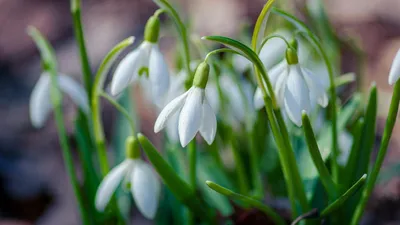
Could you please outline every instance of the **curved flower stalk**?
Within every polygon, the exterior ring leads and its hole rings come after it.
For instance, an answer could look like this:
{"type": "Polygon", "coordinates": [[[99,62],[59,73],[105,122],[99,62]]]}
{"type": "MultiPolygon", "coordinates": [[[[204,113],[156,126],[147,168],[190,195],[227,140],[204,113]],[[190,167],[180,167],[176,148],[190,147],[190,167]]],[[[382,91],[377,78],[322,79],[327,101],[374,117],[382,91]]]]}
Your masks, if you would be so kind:
{"type": "Polygon", "coordinates": [[[111,199],[118,186],[122,183],[126,187],[130,186],[130,190],[138,210],[148,219],[153,219],[156,214],[158,206],[158,201],[161,188],[160,183],[154,171],[150,165],[140,159],[139,142],[133,137],[129,137],[127,140],[127,146],[126,159],[121,163],[112,169],[105,177],[101,183],[96,194],[95,204],[97,211],[104,211],[104,210],[111,199]]]}
{"type": "Polygon", "coordinates": [[[209,70],[209,64],[202,62],[197,68],[192,86],[189,90],[177,97],[164,107],[164,108],[159,115],[155,123],[154,132],[157,133],[166,127],[168,122],[175,114],[179,114],[178,124],[174,123],[178,128],[178,132],[181,145],[185,147],[196,135],[198,131],[208,144],[211,144],[215,139],[217,123],[215,114],[209,103],[205,93],[208,80],[209,70]]]}
{"type": "MultiPolygon", "coordinates": [[[[269,76],[279,103],[284,109],[290,120],[298,126],[302,125],[301,115],[303,110],[309,114],[312,110],[312,106],[316,101],[321,107],[326,107],[328,103],[328,97],[321,78],[308,69],[301,66],[298,61],[297,55],[294,49],[288,48],[286,53],[287,58],[270,70],[269,76]]],[[[257,109],[263,108],[264,104],[262,93],[260,88],[258,88],[255,93],[254,98],[254,104],[257,109]]]]}
{"type": "Polygon", "coordinates": [[[158,47],[158,43],[160,24],[159,18],[155,14],[147,22],[145,30],[145,39],[139,47],[124,57],[116,69],[111,84],[111,95],[118,95],[133,82],[138,81],[140,77],[144,77],[150,81],[153,100],[156,105],[160,105],[163,103],[164,97],[168,90],[169,86],[169,73],[167,64],[158,47]]]}
{"type": "MultiPolygon", "coordinates": [[[[51,80],[50,73],[49,75],[47,71],[41,74],[41,75],[32,92],[30,99],[30,117],[32,125],[36,128],[40,128],[44,126],[47,118],[53,107],[50,100],[51,80]]],[[[84,112],[89,114],[89,105],[86,92],[82,86],[77,82],[67,75],[59,74],[57,77],[60,90],[69,95],[73,102],[84,112]]]]}

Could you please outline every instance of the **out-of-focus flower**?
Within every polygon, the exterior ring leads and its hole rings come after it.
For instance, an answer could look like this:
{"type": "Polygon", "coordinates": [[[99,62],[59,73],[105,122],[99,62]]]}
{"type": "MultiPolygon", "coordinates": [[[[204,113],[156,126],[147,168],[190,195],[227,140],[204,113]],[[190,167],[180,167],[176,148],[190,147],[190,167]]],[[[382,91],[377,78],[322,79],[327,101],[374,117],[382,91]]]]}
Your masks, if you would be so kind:
{"type": "Polygon", "coordinates": [[[205,94],[206,90],[205,90],[208,80],[209,70],[209,65],[205,63],[201,63],[196,70],[193,85],[189,90],[177,97],[165,106],[159,115],[154,126],[154,130],[156,133],[165,128],[168,122],[174,115],[179,113],[178,124],[174,123],[178,128],[178,132],[181,145],[185,147],[195,136],[199,132],[209,145],[214,141],[215,137],[217,124],[215,114],[209,103],[205,94]]]}
{"type": "Polygon", "coordinates": [[[389,75],[388,82],[391,86],[392,85],[400,78],[400,48],[397,52],[395,57],[392,63],[392,64],[389,75]]]}
{"type": "Polygon", "coordinates": [[[95,199],[95,206],[98,211],[103,211],[109,202],[117,188],[122,183],[127,186],[130,186],[130,190],[136,205],[138,209],[146,218],[150,219],[154,218],[157,210],[160,191],[160,183],[154,171],[151,166],[139,158],[140,153],[139,152],[137,140],[133,138],[127,140],[127,158],[121,163],[112,169],[105,177],[98,188],[95,199]]]}
{"type": "Polygon", "coordinates": [[[145,77],[150,81],[153,100],[156,105],[161,105],[168,90],[169,86],[169,73],[167,64],[159,49],[158,44],[159,29],[160,23],[158,17],[152,16],[147,23],[145,31],[145,39],[139,47],[124,57],[116,69],[111,84],[111,95],[117,95],[120,93],[133,82],[138,81],[140,77],[145,77]]]}
{"type": "MultiPolygon", "coordinates": [[[[30,117],[32,125],[36,128],[40,128],[44,126],[47,118],[53,107],[50,96],[51,84],[51,79],[50,75],[45,71],[40,77],[33,90],[30,99],[30,117]]],[[[83,87],[77,82],[70,77],[66,75],[61,74],[57,76],[58,83],[60,90],[70,96],[70,97],[75,104],[82,109],[85,113],[89,113],[89,105],[86,93],[83,87]]]]}

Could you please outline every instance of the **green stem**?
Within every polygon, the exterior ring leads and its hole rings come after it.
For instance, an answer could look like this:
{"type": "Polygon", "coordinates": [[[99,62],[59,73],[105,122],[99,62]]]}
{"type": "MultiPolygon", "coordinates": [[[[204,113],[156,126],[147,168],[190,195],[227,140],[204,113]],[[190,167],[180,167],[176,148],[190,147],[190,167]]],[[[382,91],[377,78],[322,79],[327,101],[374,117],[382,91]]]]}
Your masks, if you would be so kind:
{"type": "Polygon", "coordinates": [[[364,211],[368,200],[372,192],[376,182],[381,167],[387,152],[388,146],[397,117],[399,107],[400,95],[400,81],[397,81],[394,87],[393,94],[385,127],[382,140],[376,161],[367,181],[366,187],[363,192],[360,202],[358,204],[355,212],[352,219],[351,225],[357,225],[362,217],[364,211]]]}
{"type": "Polygon", "coordinates": [[[294,153],[294,152],[290,143],[290,139],[288,131],[280,109],[275,109],[274,111],[276,119],[278,123],[281,133],[283,137],[284,143],[286,146],[287,150],[284,151],[286,152],[289,162],[289,164],[291,168],[293,176],[295,189],[297,189],[297,197],[299,198],[300,204],[303,210],[303,212],[307,212],[311,210],[311,208],[308,202],[306,194],[302,180],[300,175],[299,170],[294,153]]]}
{"type": "Polygon", "coordinates": [[[59,89],[57,77],[57,64],[55,55],[54,50],[48,42],[39,31],[35,28],[29,26],[28,31],[29,35],[32,37],[40,52],[44,68],[46,70],[49,72],[51,80],[50,95],[51,100],[54,110],[55,119],[63,157],[66,170],[73,188],[74,194],[76,198],[78,203],[78,207],[81,214],[82,220],[84,225],[90,224],[89,217],[80,188],[80,185],[75,172],[73,159],[68,141],[68,138],[63,118],[64,118],[62,107],[62,95],[59,89]]]}
{"type": "Polygon", "coordinates": [[[366,180],[367,176],[365,173],[358,181],[354,184],[341,196],[331,204],[324,209],[321,213],[320,215],[321,217],[325,217],[337,210],[339,210],[342,205],[352,196],[363,186],[366,180]]]}
{"type": "Polygon", "coordinates": [[[110,96],[106,93],[102,91],[101,93],[100,91],[100,96],[104,97],[107,100],[127,119],[130,125],[131,131],[131,135],[135,135],[135,124],[128,111],[116,101],[110,96]]]}
{"type": "Polygon", "coordinates": [[[248,183],[246,179],[246,173],[243,161],[238,148],[237,138],[236,137],[232,137],[231,140],[231,148],[234,159],[235,164],[236,168],[236,173],[239,186],[240,193],[245,194],[247,194],[249,191],[249,187],[248,183]]]}
{"type": "Polygon", "coordinates": [[[73,18],[74,30],[76,40],[79,47],[80,60],[82,69],[83,77],[83,79],[88,96],[89,99],[91,99],[92,89],[92,77],[91,72],[90,65],[86,48],[83,29],[82,25],[81,16],[81,1],[79,0],[71,0],[71,13],[73,18]]]}
{"type": "Polygon", "coordinates": [[[303,128],[305,134],[306,140],[310,154],[315,166],[316,167],[319,174],[319,176],[324,187],[328,194],[330,200],[332,201],[337,198],[338,192],[337,187],[335,183],[334,183],[322,157],[319,150],[317,142],[315,138],[315,135],[312,129],[312,126],[308,117],[306,113],[304,112],[302,116],[303,128]]]}
{"type": "Polygon", "coordinates": [[[174,21],[177,27],[178,32],[180,36],[183,50],[183,56],[185,68],[188,74],[188,76],[190,80],[190,85],[193,79],[193,75],[191,71],[190,64],[191,58],[189,48],[189,44],[187,32],[185,24],[182,21],[178,13],[177,12],[167,0],[153,0],[159,7],[164,9],[174,21]]]}
{"type": "Polygon", "coordinates": [[[253,198],[233,192],[233,191],[219,185],[215,183],[210,181],[206,181],[206,183],[210,188],[219,193],[226,196],[243,202],[249,205],[258,209],[266,214],[273,220],[274,224],[279,225],[285,225],[286,223],[278,213],[273,209],[259,201],[253,198]]]}
{"type": "Polygon", "coordinates": [[[272,110],[272,101],[268,96],[264,96],[265,108],[268,118],[270,122],[271,129],[275,139],[275,141],[278,147],[278,154],[281,164],[285,182],[288,190],[288,194],[291,205],[292,213],[292,218],[296,218],[299,214],[296,203],[296,193],[295,191],[296,187],[293,181],[294,181],[291,168],[289,162],[286,151],[286,147],[282,138],[280,130],[278,125],[274,117],[274,114],[272,110]]]}
{"type": "Polygon", "coordinates": [[[187,149],[188,153],[189,171],[189,183],[195,191],[196,189],[197,174],[196,171],[197,159],[196,140],[192,140],[189,144],[188,148],[187,149]]]}

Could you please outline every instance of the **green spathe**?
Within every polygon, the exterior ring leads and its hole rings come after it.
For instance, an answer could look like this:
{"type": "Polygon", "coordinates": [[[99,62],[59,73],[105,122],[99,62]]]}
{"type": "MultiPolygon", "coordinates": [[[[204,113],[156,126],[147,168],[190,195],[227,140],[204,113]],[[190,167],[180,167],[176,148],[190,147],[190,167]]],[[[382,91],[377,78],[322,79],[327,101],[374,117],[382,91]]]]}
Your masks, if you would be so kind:
{"type": "Polygon", "coordinates": [[[203,63],[200,63],[196,70],[193,82],[193,86],[200,87],[198,88],[205,89],[206,86],[208,81],[208,80],[210,68],[208,64],[205,62],[201,62],[203,63]]]}
{"type": "Polygon", "coordinates": [[[132,159],[136,159],[140,157],[140,152],[139,143],[137,139],[133,136],[129,136],[126,140],[126,158],[132,159]]]}
{"type": "Polygon", "coordinates": [[[289,48],[287,48],[286,53],[286,60],[289,65],[299,64],[298,63],[298,58],[296,49],[295,49],[291,47],[289,48]]]}
{"type": "Polygon", "coordinates": [[[149,18],[145,27],[144,38],[147,41],[151,43],[156,43],[158,42],[160,26],[160,21],[158,17],[157,16],[153,16],[149,18]]]}

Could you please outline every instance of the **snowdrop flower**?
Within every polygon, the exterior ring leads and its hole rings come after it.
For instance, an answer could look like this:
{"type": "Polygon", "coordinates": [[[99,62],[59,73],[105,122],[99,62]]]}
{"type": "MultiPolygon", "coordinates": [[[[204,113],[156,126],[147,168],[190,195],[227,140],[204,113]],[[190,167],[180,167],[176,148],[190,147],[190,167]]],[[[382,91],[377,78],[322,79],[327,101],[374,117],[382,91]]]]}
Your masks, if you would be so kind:
{"type": "Polygon", "coordinates": [[[177,97],[168,104],[164,108],[159,115],[155,123],[154,132],[157,133],[166,127],[167,123],[174,115],[179,113],[178,124],[174,125],[178,127],[178,132],[181,145],[185,147],[196,135],[198,131],[208,144],[210,144],[215,140],[217,122],[215,114],[209,103],[205,93],[205,89],[208,81],[209,71],[210,69],[207,63],[203,62],[196,69],[193,85],[189,90],[177,97]]]}
{"type": "Polygon", "coordinates": [[[151,16],[147,23],[145,30],[145,39],[139,47],[124,57],[117,67],[111,82],[111,95],[118,95],[133,82],[137,81],[143,77],[149,80],[151,84],[151,89],[153,100],[156,105],[162,104],[163,98],[167,93],[169,86],[169,74],[168,67],[165,60],[158,47],[158,42],[160,22],[157,16],[151,16]]]}
{"type": "Polygon", "coordinates": [[[160,183],[154,171],[151,166],[139,158],[140,157],[139,142],[133,137],[129,137],[126,142],[127,150],[126,154],[126,159],[121,163],[112,169],[105,177],[98,188],[95,199],[95,205],[97,210],[103,212],[117,188],[122,183],[127,187],[129,186],[135,203],[138,209],[146,218],[151,219],[155,217],[157,211],[160,192],[160,183]]]}
{"type": "MultiPolygon", "coordinates": [[[[50,97],[51,87],[51,78],[49,73],[43,72],[40,77],[34,88],[30,97],[30,117],[32,125],[36,128],[40,128],[43,127],[53,107],[52,102],[50,97]]],[[[58,83],[60,90],[70,96],[70,97],[75,104],[82,109],[85,113],[89,113],[89,105],[86,93],[83,87],[69,76],[61,74],[57,76],[58,83]]]]}
{"type": "Polygon", "coordinates": [[[400,48],[397,52],[395,57],[392,63],[392,64],[389,75],[388,83],[391,85],[395,84],[399,79],[400,77],[400,48]]]}
{"type": "MultiPolygon", "coordinates": [[[[288,48],[286,52],[286,59],[277,65],[269,71],[269,77],[279,104],[284,107],[286,113],[290,120],[298,126],[302,125],[301,115],[304,109],[309,114],[313,104],[316,102],[323,107],[326,107],[328,103],[328,97],[325,88],[324,88],[319,76],[316,75],[311,71],[301,66],[298,62],[298,58],[296,52],[293,48],[288,48]]],[[[257,89],[254,96],[254,103],[256,108],[260,110],[264,105],[262,93],[260,88],[257,89]]]]}

